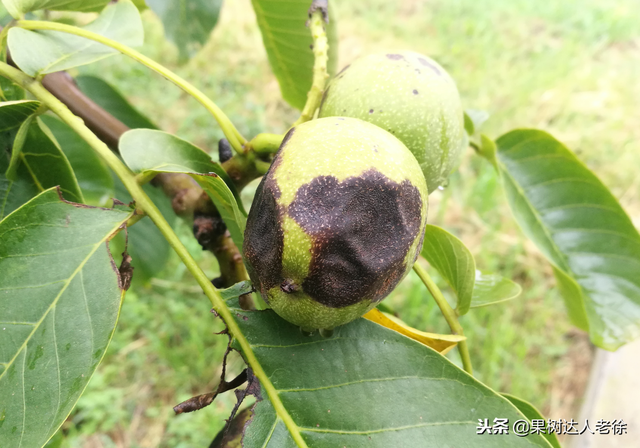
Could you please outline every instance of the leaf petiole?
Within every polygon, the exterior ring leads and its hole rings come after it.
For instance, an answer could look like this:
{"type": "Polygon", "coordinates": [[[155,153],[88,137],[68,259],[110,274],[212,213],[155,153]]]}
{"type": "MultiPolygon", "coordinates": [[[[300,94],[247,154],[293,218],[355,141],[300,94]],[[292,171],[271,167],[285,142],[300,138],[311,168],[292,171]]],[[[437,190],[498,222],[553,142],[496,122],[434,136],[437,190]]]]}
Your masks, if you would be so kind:
{"type": "Polygon", "coordinates": [[[264,133],[260,133],[255,136],[245,147],[253,151],[258,154],[263,155],[273,154],[277,152],[283,140],[284,136],[280,134],[264,133]]]}
{"type": "Polygon", "coordinates": [[[293,126],[303,123],[312,119],[320,104],[324,90],[326,81],[329,76],[327,70],[329,46],[325,26],[326,11],[324,11],[320,8],[312,11],[309,25],[313,40],[313,51],[314,57],[313,78],[311,87],[307,95],[307,100],[300,116],[293,126]]]}
{"type": "MultiPolygon", "coordinates": [[[[450,327],[453,334],[463,336],[464,332],[462,327],[459,322],[458,317],[456,313],[446,300],[439,288],[431,278],[425,269],[416,262],[413,268],[433,297],[450,327]]],[[[461,358],[464,370],[473,376],[473,371],[467,343],[467,339],[458,342],[458,348],[461,358]]]]}

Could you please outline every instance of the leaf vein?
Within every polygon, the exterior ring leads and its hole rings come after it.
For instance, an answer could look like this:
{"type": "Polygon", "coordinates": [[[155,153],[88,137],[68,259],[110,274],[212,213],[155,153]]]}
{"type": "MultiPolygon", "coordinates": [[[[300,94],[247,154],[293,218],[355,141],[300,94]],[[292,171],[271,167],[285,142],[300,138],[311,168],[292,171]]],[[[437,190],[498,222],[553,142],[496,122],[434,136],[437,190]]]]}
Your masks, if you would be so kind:
{"type": "Polygon", "coordinates": [[[330,433],[350,435],[350,434],[357,435],[363,435],[388,432],[393,432],[424,427],[454,425],[476,425],[476,422],[470,421],[453,421],[451,422],[427,422],[415,425],[411,425],[389,428],[382,428],[374,430],[363,431],[351,430],[344,430],[322,429],[306,427],[299,427],[302,431],[322,433],[330,433]]]}
{"type": "Polygon", "coordinates": [[[428,377],[412,376],[404,376],[402,377],[376,378],[363,379],[361,380],[343,383],[313,388],[284,389],[278,389],[278,391],[283,393],[296,392],[310,392],[314,391],[325,390],[342,387],[359,384],[374,382],[380,382],[401,380],[408,379],[421,379],[432,380],[428,377]]]}

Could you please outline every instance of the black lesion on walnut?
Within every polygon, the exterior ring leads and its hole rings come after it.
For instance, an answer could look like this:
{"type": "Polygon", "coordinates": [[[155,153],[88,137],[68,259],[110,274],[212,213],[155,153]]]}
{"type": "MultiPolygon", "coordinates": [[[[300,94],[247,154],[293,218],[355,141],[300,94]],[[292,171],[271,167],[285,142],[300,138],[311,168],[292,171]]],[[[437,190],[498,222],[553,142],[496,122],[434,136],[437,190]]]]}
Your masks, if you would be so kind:
{"type": "Polygon", "coordinates": [[[337,73],[336,76],[337,77],[341,76],[350,66],[350,64],[348,64],[340,70],[341,71],[337,73]]]}
{"type": "Polygon", "coordinates": [[[267,300],[267,291],[283,283],[282,272],[282,263],[284,239],[284,233],[281,225],[283,213],[277,202],[281,195],[280,190],[273,176],[274,172],[282,162],[281,154],[295,132],[295,128],[291,128],[284,137],[276,154],[267,172],[258,186],[247,220],[243,248],[244,257],[247,262],[247,270],[253,283],[259,290],[263,298],[267,300]]]}
{"type": "Polygon", "coordinates": [[[395,60],[400,60],[404,59],[403,55],[399,54],[386,54],[386,56],[388,59],[395,60]]]}
{"type": "MultiPolygon", "coordinates": [[[[272,173],[282,160],[277,153],[268,171],[257,188],[254,200],[247,219],[243,248],[244,256],[248,264],[247,269],[253,283],[260,291],[263,298],[267,298],[266,292],[270,289],[283,283],[282,272],[282,265],[284,234],[281,225],[281,217],[282,213],[277,203],[281,193],[273,177],[272,173]]],[[[281,149],[285,146],[287,141],[293,133],[292,128],[284,138],[281,149]]]]}
{"type": "Polygon", "coordinates": [[[313,240],[311,261],[308,275],[301,286],[305,293],[320,303],[333,308],[344,307],[367,300],[377,302],[383,299],[399,282],[406,270],[405,257],[419,231],[421,222],[422,200],[419,190],[407,180],[398,184],[372,168],[358,177],[351,177],[339,182],[334,176],[320,176],[299,188],[295,198],[288,208],[288,213],[313,240]]]}
{"type": "Polygon", "coordinates": [[[328,93],[330,89],[330,86],[327,86],[323,93],[319,107],[321,110],[323,106],[327,97],[328,93]]]}
{"type": "Polygon", "coordinates": [[[435,72],[436,75],[441,75],[441,73],[439,69],[433,64],[426,59],[421,57],[419,57],[418,60],[421,64],[428,67],[435,72]]]}
{"type": "Polygon", "coordinates": [[[299,290],[299,286],[292,280],[290,279],[286,279],[281,283],[280,288],[285,293],[289,294],[300,291],[299,290]]]}
{"type": "MultiPolygon", "coordinates": [[[[278,152],[282,150],[287,144],[295,132],[296,127],[292,127],[285,135],[280,145],[279,150],[278,152]]],[[[276,161],[278,157],[278,153],[277,153],[272,163],[271,168],[268,172],[273,172],[277,166],[276,161]]],[[[279,165],[279,160],[278,163],[279,165]]]]}

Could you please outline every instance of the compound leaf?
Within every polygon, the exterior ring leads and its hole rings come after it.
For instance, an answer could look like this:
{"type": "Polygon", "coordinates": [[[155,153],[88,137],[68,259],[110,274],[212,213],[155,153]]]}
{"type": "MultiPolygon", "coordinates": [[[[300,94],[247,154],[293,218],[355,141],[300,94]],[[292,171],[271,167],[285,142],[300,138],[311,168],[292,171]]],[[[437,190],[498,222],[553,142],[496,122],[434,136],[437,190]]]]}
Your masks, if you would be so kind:
{"type": "MultiPolygon", "coordinates": [[[[310,31],[305,24],[308,19],[308,11],[311,4],[311,0],[290,0],[286,2],[279,2],[267,0],[252,0],[253,6],[271,67],[279,83],[283,98],[292,106],[299,109],[303,108],[312,82],[314,59],[313,53],[311,48],[313,41],[310,31]]],[[[336,70],[338,53],[336,19],[329,1],[329,23],[325,26],[327,34],[329,47],[329,55],[328,70],[330,75],[334,74],[336,70]]]]}
{"type": "Polygon", "coordinates": [[[568,309],[574,322],[582,322],[588,329],[592,342],[602,348],[613,350],[640,336],[640,234],[616,199],[601,181],[567,148],[549,134],[539,130],[523,129],[509,132],[497,139],[495,160],[502,178],[508,201],[517,221],[524,232],[537,246],[554,267],[568,309]]]}
{"type": "Polygon", "coordinates": [[[19,164],[20,156],[27,132],[35,116],[35,112],[40,106],[39,101],[21,100],[0,103],[0,144],[6,152],[10,153],[10,158],[8,167],[2,171],[8,182],[13,182],[16,180],[18,164],[19,164]]]}
{"type": "Polygon", "coordinates": [[[0,447],[41,447],[53,435],[68,416],[103,356],[115,326],[123,292],[119,273],[110,256],[106,242],[132,215],[128,212],[90,207],[63,201],[58,189],[52,188],[42,193],[0,221],[0,329],[0,447]]]}
{"type": "MultiPolygon", "coordinates": [[[[118,53],[118,51],[97,42],[73,35],[57,31],[31,31],[15,27],[9,30],[8,45],[14,62],[26,73],[32,76],[60,71],[94,62],[118,53]]],[[[138,10],[129,0],[122,0],[117,3],[108,5],[97,19],[88,25],[84,29],[104,36],[128,46],[138,46],[143,44],[143,31],[142,24],[138,10]]]]}

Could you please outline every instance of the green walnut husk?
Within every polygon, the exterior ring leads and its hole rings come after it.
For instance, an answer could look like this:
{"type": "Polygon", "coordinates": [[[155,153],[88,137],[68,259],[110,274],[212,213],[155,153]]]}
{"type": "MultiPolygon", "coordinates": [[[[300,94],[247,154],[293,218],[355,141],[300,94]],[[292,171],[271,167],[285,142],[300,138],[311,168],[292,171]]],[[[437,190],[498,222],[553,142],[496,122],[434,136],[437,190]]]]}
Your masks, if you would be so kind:
{"type": "Polygon", "coordinates": [[[319,117],[340,116],[358,118],[374,124],[390,132],[403,142],[417,159],[426,179],[430,193],[439,187],[447,185],[449,175],[459,164],[463,152],[467,145],[461,101],[454,81],[438,63],[423,55],[408,51],[374,54],[359,59],[344,68],[327,87],[319,112],[319,117]]]}
{"type": "Polygon", "coordinates": [[[325,118],[311,121],[292,128],[286,136],[269,170],[260,183],[248,217],[243,250],[251,280],[267,303],[283,318],[299,326],[305,331],[328,330],[353,320],[370,310],[386,297],[410,270],[421,249],[427,215],[427,186],[419,165],[409,150],[394,136],[374,125],[352,118],[325,118]]]}

